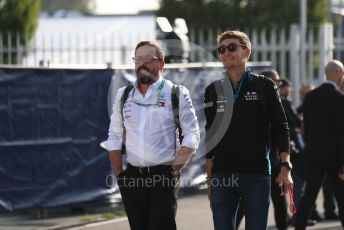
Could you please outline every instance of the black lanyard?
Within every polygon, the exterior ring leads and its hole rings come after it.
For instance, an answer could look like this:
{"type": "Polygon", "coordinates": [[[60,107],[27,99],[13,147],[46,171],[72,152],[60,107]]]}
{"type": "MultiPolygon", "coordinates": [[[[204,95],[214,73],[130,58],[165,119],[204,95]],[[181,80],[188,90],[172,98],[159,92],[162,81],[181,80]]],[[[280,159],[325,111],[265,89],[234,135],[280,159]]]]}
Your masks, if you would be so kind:
{"type": "Polygon", "coordinates": [[[240,80],[237,85],[233,90],[234,103],[237,99],[238,99],[242,85],[245,79],[249,72],[250,71],[246,71],[245,74],[240,80]]]}

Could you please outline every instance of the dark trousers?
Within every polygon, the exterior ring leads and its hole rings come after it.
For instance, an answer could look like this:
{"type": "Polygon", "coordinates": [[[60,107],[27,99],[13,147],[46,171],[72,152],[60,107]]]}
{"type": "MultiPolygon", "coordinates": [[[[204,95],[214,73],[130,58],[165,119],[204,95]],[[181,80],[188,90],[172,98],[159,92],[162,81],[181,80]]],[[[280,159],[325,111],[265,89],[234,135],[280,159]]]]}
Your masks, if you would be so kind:
{"type": "Polygon", "coordinates": [[[311,163],[306,165],[306,186],[305,191],[300,203],[299,208],[297,211],[295,229],[298,230],[304,230],[306,227],[308,219],[310,215],[315,202],[319,191],[323,181],[324,177],[327,176],[329,181],[332,185],[335,198],[336,199],[339,211],[339,217],[343,227],[344,227],[344,181],[341,181],[338,176],[340,170],[330,169],[326,169],[320,164],[311,163]]]}
{"type": "Polygon", "coordinates": [[[272,170],[272,178],[274,178],[271,182],[271,197],[274,208],[274,215],[276,224],[276,228],[279,230],[287,230],[288,226],[288,208],[285,194],[281,196],[281,188],[275,180],[278,176],[279,172],[279,167],[272,170]]]}
{"type": "Polygon", "coordinates": [[[118,178],[118,183],[131,230],[159,230],[163,229],[170,230],[176,230],[176,225],[175,218],[177,206],[178,184],[178,178],[173,178],[170,168],[141,172],[128,167],[126,171],[122,172],[118,178]]]}
{"type": "MultiPolygon", "coordinates": [[[[274,167],[276,168],[272,168],[271,175],[271,197],[274,208],[274,215],[276,224],[276,228],[279,230],[286,230],[288,227],[288,215],[286,198],[285,196],[281,196],[281,190],[275,180],[277,178],[279,171],[279,167],[274,167]]],[[[244,211],[243,204],[240,202],[237,214],[237,230],[239,226],[241,221],[244,215],[244,211]]]]}
{"type": "Polygon", "coordinates": [[[322,189],[323,187],[324,203],[325,215],[328,215],[332,213],[335,213],[336,207],[334,198],[333,194],[333,190],[332,185],[330,181],[327,176],[326,176],[323,182],[322,189]]]}

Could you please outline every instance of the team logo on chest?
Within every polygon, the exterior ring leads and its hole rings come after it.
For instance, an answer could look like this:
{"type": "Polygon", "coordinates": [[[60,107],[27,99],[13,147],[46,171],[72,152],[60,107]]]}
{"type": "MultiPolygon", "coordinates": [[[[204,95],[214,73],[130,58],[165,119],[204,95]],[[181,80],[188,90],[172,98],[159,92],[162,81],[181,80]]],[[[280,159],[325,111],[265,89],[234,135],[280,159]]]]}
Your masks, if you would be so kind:
{"type": "Polygon", "coordinates": [[[158,103],[160,107],[165,107],[166,99],[165,93],[161,93],[159,98],[158,103]]]}
{"type": "Polygon", "coordinates": [[[248,101],[255,101],[259,100],[259,98],[257,94],[257,92],[253,91],[251,92],[246,92],[245,96],[245,100],[248,101]]]}

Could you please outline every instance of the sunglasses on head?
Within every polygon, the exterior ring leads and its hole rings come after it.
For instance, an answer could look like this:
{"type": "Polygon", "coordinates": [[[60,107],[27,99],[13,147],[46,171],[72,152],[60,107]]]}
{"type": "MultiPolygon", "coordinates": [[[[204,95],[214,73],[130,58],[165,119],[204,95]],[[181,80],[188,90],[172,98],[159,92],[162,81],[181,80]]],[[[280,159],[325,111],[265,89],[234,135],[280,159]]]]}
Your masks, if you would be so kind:
{"type": "Polygon", "coordinates": [[[236,51],[238,46],[246,47],[246,46],[242,44],[231,43],[227,46],[223,46],[223,45],[218,47],[217,50],[218,53],[223,54],[225,53],[226,49],[230,52],[234,52],[236,51]]]}

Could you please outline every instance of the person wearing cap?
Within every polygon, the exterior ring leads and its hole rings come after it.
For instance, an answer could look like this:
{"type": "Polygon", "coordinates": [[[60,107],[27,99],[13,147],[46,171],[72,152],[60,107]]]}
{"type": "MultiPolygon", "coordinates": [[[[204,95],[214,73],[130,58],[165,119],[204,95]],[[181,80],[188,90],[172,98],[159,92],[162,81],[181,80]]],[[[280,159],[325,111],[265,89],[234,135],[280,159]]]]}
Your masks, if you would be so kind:
{"type": "Polygon", "coordinates": [[[245,223],[246,229],[262,230],[267,228],[271,181],[269,155],[269,140],[270,130],[277,137],[281,163],[281,171],[277,178],[277,182],[282,189],[282,193],[287,193],[293,183],[290,172],[292,167],[289,158],[289,132],[287,122],[279,96],[277,87],[271,79],[261,78],[251,72],[246,66],[251,53],[251,43],[247,35],[240,31],[226,31],[218,36],[218,46],[217,50],[224,67],[223,78],[210,84],[205,90],[204,98],[205,106],[204,110],[206,119],[206,147],[207,151],[206,158],[206,163],[209,199],[212,210],[214,226],[215,230],[236,230],[236,215],[239,201],[243,203],[245,214],[245,223]],[[217,121],[217,117],[232,109],[233,111],[229,125],[225,130],[224,136],[219,138],[218,143],[213,149],[207,147],[212,139],[211,132],[213,125],[220,130],[224,128],[224,124],[217,121]],[[230,92],[222,94],[219,87],[230,92]],[[228,185],[228,181],[233,182],[228,185]]]}
{"type": "Polygon", "coordinates": [[[306,186],[304,194],[301,199],[296,218],[295,230],[302,230],[306,228],[306,224],[325,176],[327,176],[333,187],[333,191],[337,202],[339,213],[339,218],[344,228],[344,141],[344,95],[340,92],[339,87],[343,82],[344,78],[344,66],[339,60],[332,60],[325,66],[326,81],[306,95],[303,105],[303,117],[304,131],[305,149],[304,153],[305,159],[305,174],[306,186]]]}
{"type": "MultiPolygon", "coordinates": [[[[292,106],[292,102],[289,98],[292,92],[292,88],[290,82],[286,79],[280,79],[280,83],[279,88],[281,97],[281,101],[287,118],[290,130],[291,150],[291,160],[294,166],[292,174],[294,183],[294,200],[297,210],[303,193],[304,184],[305,184],[303,172],[304,170],[304,165],[303,152],[305,146],[301,131],[302,126],[302,122],[296,111],[292,106]]],[[[312,218],[306,222],[308,226],[316,225],[317,221],[312,218]]],[[[294,225],[295,223],[295,215],[293,215],[290,222],[294,225]]],[[[316,209],[313,209],[314,217],[317,213],[316,209]]]]}
{"type": "MultiPolygon", "coordinates": [[[[287,118],[290,135],[290,153],[291,161],[293,165],[293,169],[292,173],[294,184],[294,198],[296,208],[298,204],[296,197],[297,198],[301,192],[301,185],[298,174],[299,174],[299,161],[296,156],[302,153],[304,145],[300,131],[301,125],[301,121],[297,115],[296,111],[292,108],[292,103],[289,98],[291,91],[291,87],[290,82],[286,79],[281,79],[277,71],[273,70],[269,70],[259,73],[272,79],[276,84],[278,86],[282,104],[287,118]]],[[[289,219],[286,202],[286,196],[279,196],[278,191],[272,183],[272,200],[274,204],[275,209],[275,213],[276,225],[278,229],[287,229],[289,219]]],[[[274,150],[276,153],[276,146],[274,138],[272,136],[272,150],[270,155],[270,159],[272,164],[272,175],[278,175],[279,169],[277,162],[278,162],[278,154],[274,153],[274,150]]],[[[309,225],[313,225],[317,222],[310,222],[309,225]]]]}
{"type": "Polygon", "coordinates": [[[301,121],[297,114],[296,110],[292,107],[292,102],[289,98],[291,94],[292,90],[292,88],[290,82],[286,79],[280,79],[279,90],[283,107],[287,118],[290,131],[291,145],[291,152],[294,153],[290,156],[293,158],[297,158],[304,148],[304,143],[302,138],[300,128],[301,130],[301,121]]]}
{"type": "Polygon", "coordinates": [[[290,82],[286,79],[280,79],[279,82],[279,87],[281,98],[283,97],[284,98],[288,98],[290,96],[291,92],[291,87],[290,82]]]}
{"type": "Polygon", "coordinates": [[[108,150],[114,174],[115,174],[131,229],[136,230],[159,230],[163,229],[176,230],[175,218],[177,205],[178,182],[181,169],[185,166],[198,147],[200,137],[198,121],[188,91],[184,86],[179,88],[179,117],[183,138],[181,143],[179,143],[172,105],[172,99],[171,95],[173,83],[161,77],[164,65],[164,51],[155,41],[141,41],[136,46],[134,60],[137,79],[130,89],[126,100],[122,99],[127,87],[119,88],[114,101],[109,130],[108,140],[102,145],[108,150]],[[127,167],[123,171],[123,153],[126,159],[127,167]],[[125,152],[124,152],[123,144],[125,144],[125,152]]]}

